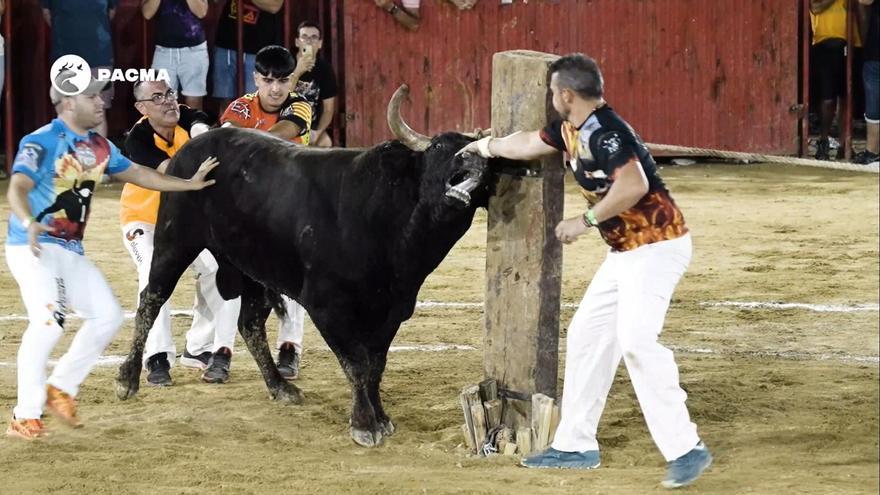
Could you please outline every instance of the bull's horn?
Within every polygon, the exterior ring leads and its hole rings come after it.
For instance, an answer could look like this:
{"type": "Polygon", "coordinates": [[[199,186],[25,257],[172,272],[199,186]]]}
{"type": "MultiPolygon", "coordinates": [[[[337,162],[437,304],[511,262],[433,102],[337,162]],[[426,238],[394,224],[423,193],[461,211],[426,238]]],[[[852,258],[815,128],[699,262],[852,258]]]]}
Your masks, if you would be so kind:
{"type": "Polygon", "coordinates": [[[387,118],[389,126],[396,138],[409,148],[415,151],[424,151],[430,144],[430,138],[420,134],[407,125],[400,115],[400,105],[403,99],[407,97],[409,93],[408,85],[403,84],[396,90],[389,103],[387,111],[387,118]]]}

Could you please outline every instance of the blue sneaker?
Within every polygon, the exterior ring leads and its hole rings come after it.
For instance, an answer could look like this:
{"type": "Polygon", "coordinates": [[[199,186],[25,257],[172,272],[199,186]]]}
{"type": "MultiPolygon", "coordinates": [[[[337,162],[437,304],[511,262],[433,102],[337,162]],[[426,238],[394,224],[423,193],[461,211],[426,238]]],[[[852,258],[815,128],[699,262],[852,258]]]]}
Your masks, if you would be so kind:
{"type": "Polygon", "coordinates": [[[593,469],[599,467],[600,463],[599,451],[595,450],[580,452],[566,452],[557,450],[549,446],[546,450],[523,458],[520,463],[523,467],[534,468],[582,469],[593,469]]]}
{"type": "Polygon", "coordinates": [[[660,483],[667,488],[676,488],[688,485],[693,482],[711,465],[713,458],[704,443],[700,441],[695,448],[684,455],[668,463],[666,478],[660,483]]]}

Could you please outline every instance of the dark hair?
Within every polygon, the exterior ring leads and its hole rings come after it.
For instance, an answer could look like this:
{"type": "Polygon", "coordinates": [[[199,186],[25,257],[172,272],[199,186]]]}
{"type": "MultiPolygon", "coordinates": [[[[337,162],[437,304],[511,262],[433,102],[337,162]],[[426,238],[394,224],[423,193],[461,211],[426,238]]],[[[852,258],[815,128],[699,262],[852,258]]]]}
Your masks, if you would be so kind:
{"type": "Polygon", "coordinates": [[[288,49],[278,45],[271,45],[263,48],[257,52],[255,59],[255,71],[264,76],[277,78],[289,76],[294,70],[296,64],[294,58],[288,49]]]}
{"type": "Polygon", "coordinates": [[[302,21],[297,27],[297,36],[299,36],[300,32],[303,28],[313,28],[318,30],[320,36],[322,36],[323,35],[320,28],[315,22],[309,21],[302,21]]]}
{"type": "MultiPolygon", "coordinates": [[[[148,83],[157,82],[164,82],[161,80],[152,81],[144,79],[140,79],[134,83],[133,88],[133,95],[136,100],[142,100],[148,97],[146,94],[143,94],[145,90],[144,88],[148,83]]],[[[168,85],[167,81],[164,81],[169,88],[171,87],[168,85]]]]}
{"type": "Polygon", "coordinates": [[[604,84],[602,75],[597,63],[591,58],[581,53],[574,53],[562,57],[553,62],[549,68],[549,75],[557,74],[557,83],[559,88],[569,89],[575,92],[583,98],[602,98],[604,93],[604,84]]]}

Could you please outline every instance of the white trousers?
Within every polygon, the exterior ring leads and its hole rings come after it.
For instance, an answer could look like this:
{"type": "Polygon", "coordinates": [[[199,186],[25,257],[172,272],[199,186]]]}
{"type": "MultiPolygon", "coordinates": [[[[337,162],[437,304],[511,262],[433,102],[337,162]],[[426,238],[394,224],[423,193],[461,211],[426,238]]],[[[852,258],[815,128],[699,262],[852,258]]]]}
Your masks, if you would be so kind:
{"type": "Polygon", "coordinates": [[[699,441],[696,425],[691,422],[685,403],[687,395],[680,387],[678,369],[671,351],[658,342],[673,291],[687,268],[691,258],[692,248],[690,234],[676,239],[650,244],[625,252],[610,252],[596,273],[568,328],[566,360],[560,422],[551,447],[563,451],[598,450],[597,427],[621,357],[624,361],[652,438],[667,461],[674,460],[694,448],[699,441]]]}
{"type": "Polygon", "coordinates": [[[123,322],[123,312],[106,281],[95,265],[84,256],[50,243],[41,243],[42,253],[36,258],[27,246],[6,246],[5,250],[7,263],[13,276],[17,282],[28,314],[29,324],[22,338],[17,357],[18,400],[13,412],[17,419],[40,419],[46,399],[46,383],[50,384],[72,396],[76,396],[82,383],[123,322]],[[46,374],[49,356],[64,331],[65,320],[75,310],[83,319],[83,324],[74,337],[67,352],[61,357],[47,381],[46,374]]]}
{"type": "MultiPolygon", "coordinates": [[[[192,264],[197,276],[193,321],[186,337],[188,350],[195,355],[208,351],[213,352],[222,347],[233,349],[237,327],[240,299],[225,301],[219,293],[216,284],[217,263],[209,251],[204,250],[192,264]]],[[[138,306],[140,294],[149,282],[149,276],[154,247],[154,225],[143,222],[132,222],[123,226],[123,241],[137,267],[138,273],[138,306]]],[[[163,352],[167,354],[169,363],[175,363],[176,349],[172,336],[169,300],[162,307],[148,335],[143,356],[144,364],[150,356],[163,352]]]]}
{"type": "MultiPolygon", "coordinates": [[[[196,273],[196,289],[192,324],[186,335],[186,350],[194,356],[206,352],[214,352],[223,347],[234,349],[238,317],[241,303],[240,297],[226,302],[217,290],[216,277],[219,266],[211,253],[205,249],[193,263],[192,267],[196,273]]],[[[139,294],[148,285],[153,248],[155,225],[143,222],[132,222],[123,226],[123,241],[138,269],[139,294]]],[[[143,358],[144,362],[151,356],[161,352],[167,353],[170,364],[175,361],[176,347],[172,337],[169,301],[161,309],[148,335],[143,358]]],[[[302,352],[303,329],[305,312],[301,305],[282,295],[288,316],[281,321],[278,335],[277,348],[285,342],[292,342],[298,351],[302,352]]]]}
{"type": "MultiPolygon", "coordinates": [[[[225,302],[216,287],[216,279],[218,264],[209,251],[204,250],[193,264],[198,274],[193,323],[187,334],[186,348],[190,354],[197,355],[206,351],[216,352],[220,347],[227,347],[232,350],[236,335],[237,323],[241,303],[240,298],[225,302]],[[215,308],[220,308],[218,317],[215,308]]],[[[297,302],[282,295],[288,316],[282,319],[279,330],[277,348],[285,342],[292,342],[299,353],[302,351],[303,329],[305,310],[297,302]]]]}

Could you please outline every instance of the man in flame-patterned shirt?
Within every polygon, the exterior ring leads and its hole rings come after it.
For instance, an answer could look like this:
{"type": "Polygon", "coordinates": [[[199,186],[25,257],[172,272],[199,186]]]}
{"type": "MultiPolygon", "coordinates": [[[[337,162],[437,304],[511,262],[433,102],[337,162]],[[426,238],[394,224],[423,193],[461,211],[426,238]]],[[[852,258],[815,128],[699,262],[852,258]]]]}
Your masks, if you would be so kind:
{"type": "Polygon", "coordinates": [[[672,352],[657,341],[672,294],[690,261],[692,249],[690,236],[682,215],[656,171],[656,164],[638,134],[605,103],[602,74],[594,60],[579,53],[559,58],[549,68],[554,107],[563,119],[552,123],[541,131],[519,132],[503,138],[483,138],[461,149],[484,156],[528,160],[562,151],[590,206],[585,214],[561,221],[554,231],[559,240],[567,244],[594,227],[610,247],[609,254],[596,273],[568,329],[565,374],[560,423],[550,448],[522,460],[525,467],[591,469],[600,465],[597,437],[598,423],[619,362],[624,360],[652,437],[669,465],[663,485],[672,488],[693,483],[711,463],[712,457],[701,440],[685,406],[686,394],[679,385],[678,370],[672,352]]]}

